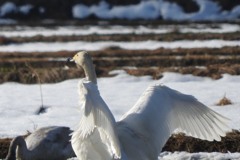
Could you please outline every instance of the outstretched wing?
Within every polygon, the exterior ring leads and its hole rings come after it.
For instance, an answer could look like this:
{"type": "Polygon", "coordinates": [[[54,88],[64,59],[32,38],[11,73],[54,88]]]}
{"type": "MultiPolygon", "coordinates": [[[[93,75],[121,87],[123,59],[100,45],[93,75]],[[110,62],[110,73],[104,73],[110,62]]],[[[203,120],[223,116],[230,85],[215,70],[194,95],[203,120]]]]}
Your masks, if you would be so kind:
{"type": "Polygon", "coordinates": [[[225,136],[226,132],[231,130],[227,125],[228,119],[207,107],[192,96],[183,94],[177,91],[164,86],[159,85],[155,85],[148,88],[143,94],[137,102],[122,118],[123,119],[119,122],[125,125],[118,125],[120,126],[129,128],[138,135],[145,138],[152,148],[152,154],[159,154],[162,148],[174,130],[179,129],[189,135],[194,137],[211,141],[215,140],[219,140],[222,138],[219,136],[225,136]]]}
{"type": "Polygon", "coordinates": [[[112,114],[106,104],[101,97],[98,90],[97,85],[89,81],[83,81],[79,86],[80,98],[83,102],[82,111],[82,116],[80,121],[78,130],[73,133],[72,142],[75,152],[81,152],[79,156],[87,156],[90,160],[92,156],[92,158],[96,159],[106,159],[107,155],[111,157],[120,158],[121,156],[120,148],[118,138],[115,129],[116,123],[114,118],[112,114]],[[78,151],[83,149],[85,151],[78,151]]]}

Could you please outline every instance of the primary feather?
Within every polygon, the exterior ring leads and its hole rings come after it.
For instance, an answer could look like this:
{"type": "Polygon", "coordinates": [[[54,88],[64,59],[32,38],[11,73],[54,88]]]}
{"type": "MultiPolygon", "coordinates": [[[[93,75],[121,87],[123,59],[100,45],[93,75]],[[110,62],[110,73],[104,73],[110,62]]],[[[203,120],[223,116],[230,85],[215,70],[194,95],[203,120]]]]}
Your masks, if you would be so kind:
{"type": "Polygon", "coordinates": [[[96,75],[90,55],[87,52],[83,51],[76,54],[73,58],[77,65],[83,67],[87,78],[80,82],[79,89],[80,98],[83,103],[81,112],[82,116],[79,124],[79,128],[73,133],[72,140],[73,148],[78,158],[82,160],[88,159],[95,160],[125,159],[132,160],[152,160],[157,159],[162,148],[172,133],[177,129],[189,135],[194,137],[211,141],[216,140],[220,140],[221,136],[225,136],[226,132],[231,130],[230,129],[227,124],[229,120],[223,116],[217,113],[204,105],[191,95],[186,95],[162,85],[149,86],[132,108],[123,116],[119,122],[116,122],[109,108],[101,97],[97,87],[96,75]]]}
{"type": "MultiPolygon", "coordinates": [[[[142,138],[141,139],[137,139],[134,141],[140,141],[144,142],[141,150],[147,151],[146,155],[148,154],[154,157],[158,156],[162,148],[174,130],[178,129],[190,136],[197,138],[204,139],[210,141],[217,140],[221,140],[221,136],[225,136],[226,132],[231,130],[226,124],[229,120],[221,115],[210,109],[196,99],[192,96],[184,94],[169,88],[165,86],[160,85],[156,85],[148,88],[142,95],[134,106],[121,118],[118,129],[123,131],[125,127],[129,128],[142,138]]],[[[135,147],[132,143],[125,142],[125,140],[128,135],[123,134],[119,136],[121,137],[120,142],[124,142],[126,147],[125,151],[130,150],[135,147]]],[[[131,152],[130,154],[135,160],[135,153],[131,152]]]]}

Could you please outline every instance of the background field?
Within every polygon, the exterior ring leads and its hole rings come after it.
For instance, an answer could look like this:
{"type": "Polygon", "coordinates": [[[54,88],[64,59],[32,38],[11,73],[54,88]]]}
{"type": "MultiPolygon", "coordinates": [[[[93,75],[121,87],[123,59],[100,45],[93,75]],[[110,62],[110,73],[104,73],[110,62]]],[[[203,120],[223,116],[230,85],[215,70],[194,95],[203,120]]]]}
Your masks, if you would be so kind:
{"type": "Polygon", "coordinates": [[[86,50],[92,55],[99,81],[100,92],[108,104],[117,120],[132,106],[147,86],[157,83],[163,84],[187,94],[191,94],[214,110],[231,119],[230,125],[234,130],[219,142],[208,142],[189,137],[182,133],[175,133],[169,140],[159,158],[166,159],[240,159],[240,132],[240,101],[239,97],[240,73],[240,1],[218,0],[165,0],[149,1],[133,0],[127,1],[71,0],[67,1],[63,0],[25,0],[21,1],[15,0],[2,0],[0,4],[0,134],[0,159],[5,157],[11,139],[18,135],[26,135],[38,128],[48,125],[64,125],[75,129],[79,118],[77,110],[79,106],[78,102],[77,87],[78,80],[84,76],[82,70],[78,68],[74,64],[65,62],[67,58],[73,56],[78,50],[86,50]],[[43,102],[46,112],[41,114],[35,114],[42,104],[40,90],[40,83],[42,88],[43,102]]]}

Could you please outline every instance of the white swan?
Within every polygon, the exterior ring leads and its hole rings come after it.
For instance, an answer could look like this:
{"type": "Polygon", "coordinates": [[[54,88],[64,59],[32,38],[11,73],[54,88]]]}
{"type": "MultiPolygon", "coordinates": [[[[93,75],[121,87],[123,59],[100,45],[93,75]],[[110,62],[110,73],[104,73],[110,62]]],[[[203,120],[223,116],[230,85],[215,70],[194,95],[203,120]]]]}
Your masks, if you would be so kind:
{"type": "Polygon", "coordinates": [[[226,132],[231,130],[226,123],[230,120],[210,109],[196,99],[192,96],[183,94],[177,91],[161,85],[150,86],[142,95],[134,106],[123,116],[119,122],[116,122],[111,112],[99,93],[97,86],[96,76],[93,64],[90,55],[85,51],[80,51],[71,60],[84,69],[86,78],[79,82],[79,89],[80,99],[83,103],[81,114],[82,114],[78,129],[74,131],[71,139],[73,148],[79,160],[108,160],[112,159],[133,160],[156,160],[162,148],[174,130],[178,129],[190,136],[210,141],[217,140],[217,141],[221,140],[221,136],[225,136],[226,132]]]}
{"type": "Polygon", "coordinates": [[[75,157],[75,155],[70,142],[71,136],[69,135],[73,132],[67,127],[62,127],[50,126],[52,127],[47,127],[41,128],[35,131],[28,136],[27,136],[25,140],[22,136],[18,136],[11,141],[11,142],[6,160],[60,160],[65,160],[68,158],[75,157]]]}

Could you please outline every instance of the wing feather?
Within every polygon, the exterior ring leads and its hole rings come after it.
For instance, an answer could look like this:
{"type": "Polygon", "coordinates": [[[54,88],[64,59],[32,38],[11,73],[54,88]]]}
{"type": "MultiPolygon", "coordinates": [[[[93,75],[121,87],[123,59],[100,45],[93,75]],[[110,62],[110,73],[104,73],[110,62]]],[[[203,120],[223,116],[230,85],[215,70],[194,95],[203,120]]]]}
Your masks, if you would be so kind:
{"type": "MultiPolygon", "coordinates": [[[[121,156],[119,141],[115,129],[116,122],[112,114],[108,108],[106,104],[101,97],[97,88],[97,85],[89,81],[85,82],[85,81],[80,83],[79,87],[80,93],[80,98],[83,102],[82,109],[82,115],[80,120],[79,127],[73,134],[72,143],[74,147],[79,149],[84,147],[79,147],[82,145],[87,146],[91,145],[91,149],[95,149],[96,154],[100,155],[100,156],[104,157],[106,153],[103,153],[104,148],[109,151],[110,157],[115,157],[120,158],[121,156]],[[102,142],[98,142],[97,137],[100,137],[101,141],[102,142]],[[97,145],[101,145],[97,147],[97,145]]],[[[91,152],[93,151],[88,151],[91,152]]]]}
{"type": "Polygon", "coordinates": [[[156,152],[151,154],[158,154],[174,130],[178,129],[188,135],[198,138],[211,141],[216,140],[218,141],[221,140],[221,136],[225,136],[226,132],[231,130],[228,126],[229,119],[221,115],[207,107],[192,96],[190,95],[183,94],[177,91],[161,85],[156,85],[148,88],[142,95],[135,105],[122,117],[120,122],[123,123],[140,135],[145,136],[149,138],[148,143],[154,147],[156,152]],[[151,135],[150,137],[147,135],[151,135]]]}

